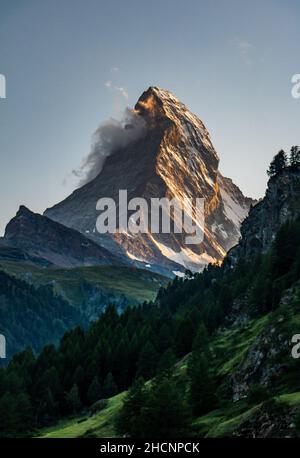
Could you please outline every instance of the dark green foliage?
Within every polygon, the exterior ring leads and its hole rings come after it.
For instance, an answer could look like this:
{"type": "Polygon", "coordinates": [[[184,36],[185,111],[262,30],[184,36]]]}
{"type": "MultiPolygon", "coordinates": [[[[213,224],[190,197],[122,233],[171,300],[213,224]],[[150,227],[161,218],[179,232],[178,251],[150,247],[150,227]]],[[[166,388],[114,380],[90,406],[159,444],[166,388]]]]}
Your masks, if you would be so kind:
{"type": "Polygon", "coordinates": [[[274,157],[267,172],[270,177],[272,177],[276,175],[285,169],[287,165],[287,156],[284,150],[280,150],[274,157]]]}
{"type": "Polygon", "coordinates": [[[118,392],[118,389],[113,377],[112,373],[108,373],[108,374],[105,379],[103,385],[103,395],[108,398],[114,395],[118,392]]]}
{"type": "Polygon", "coordinates": [[[116,426],[119,433],[130,437],[139,438],[173,438],[185,436],[189,429],[190,420],[189,409],[182,391],[181,387],[177,385],[171,376],[165,374],[154,379],[149,388],[145,387],[142,381],[138,381],[130,391],[118,416],[116,422],[116,426]]]}
{"type": "Polygon", "coordinates": [[[102,390],[97,376],[95,376],[92,381],[88,389],[87,393],[87,397],[90,404],[94,404],[96,401],[100,399],[102,394],[102,390]]]}
{"type": "Polygon", "coordinates": [[[204,351],[194,350],[189,358],[188,371],[190,379],[190,401],[194,415],[202,415],[208,412],[214,408],[216,404],[216,399],[215,394],[216,388],[209,363],[208,355],[204,351]]]}
{"type": "Polygon", "coordinates": [[[192,348],[193,352],[204,352],[208,357],[209,349],[209,336],[206,328],[203,322],[201,322],[198,328],[197,333],[193,342],[192,348]]]}
{"type": "Polygon", "coordinates": [[[143,428],[141,437],[172,438],[181,437],[185,436],[188,430],[190,417],[188,405],[185,399],[183,390],[181,386],[177,385],[171,376],[164,375],[154,380],[149,389],[146,401],[141,413],[141,423],[143,428]]]}
{"type": "Polygon", "coordinates": [[[290,166],[294,169],[298,168],[300,165],[300,150],[299,146],[293,146],[290,151],[290,157],[289,162],[290,160],[290,166]]]}
{"type": "Polygon", "coordinates": [[[275,176],[281,172],[285,169],[297,170],[300,165],[300,150],[299,146],[292,146],[290,151],[289,158],[284,150],[280,150],[274,157],[270,164],[267,174],[271,177],[275,176]]]}
{"type": "MultiPolygon", "coordinates": [[[[114,306],[109,306],[102,315],[85,330],[77,327],[65,333],[58,346],[48,345],[36,357],[30,348],[15,355],[5,369],[0,369],[0,435],[20,435],[87,407],[102,397],[109,397],[130,387],[138,375],[150,380],[159,374],[157,385],[153,383],[153,391],[149,387],[144,405],[148,413],[141,412],[140,420],[145,421],[149,428],[155,428],[154,420],[161,411],[157,401],[169,388],[171,397],[166,396],[167,402],[160,400],[165,409],[170,408],[165,404],[176,398],[181,408],[190,403],[194,414],[204,413],[218,405],[214,395],[215,387],[218,383],[213,369],[214,357],[209,344],[219,325],[223,326],[233,310],[232,305],[238,299],[247,296],[247,314],[256,317],[277,310],[281,298],[286,290],[300,278],[300,221],[287,222],[280,230],[269,252],[250,259],[243,259],[233,268],[210,266],[201,273],[193,275],[192,279],[177,278],[164,289],[160,289],[156,303],[146,303],[118,314],[114,306]],[[182,394],[171,375],[173,364],[192,352],[188,366],[189,381],[185,384],[186,392],[182,394]]],[[[39,291],[41,302],[36,302],[37,289],[29,288],[31,292],[23,306],[29,311],[31,302],[43,317],[41,309],[43,291],[39,291]]],[[[23,285],[3,275],[1,288],[11,290],[11,298],[18,288],[23,289],[23,285]]],[[[63,304],[54,302],[62,315],[68,316],[63,304]]],[[[132,426],[132,431],[144,424],[140,423],[132,426]]],[[[178,429],[185,427],[181,417],[182,425],[177,424],[178,429]]],[[[174,404],[169,412],[176,412],[174,404]]],[[[170,433],[166,429],[163,434],[170,433]]],[[[47,293],[53,295],[52,290],[47,293]]]]}
{"type": "Polygon", "coordinates": [[[29,429],[33,420],[32,415],[32,408],[30,400],[26,394],[22,392],[18,394],[5,393],[3,397],[0,398],[0,425],[1,423],[0,438],[3,434],[3,430],[6,432],[5,436],[14,436],[16,432],[29,429]]]}
{"type": "Polygon", "coordinates": [[[147,380],[154,376],[158,363],[158,355],[152,343],[150,342],[146,342],[140,353],[137,368],[138,366],[137,375],[142,377],[147,380]]]}
{"type": "Polygon", "coordinates": [[[299,436],[300,432],[300,409],[296,414],[293,421],[295,430],[298,434],[299,436]]]}
{"type": "Polygon", "coordinates": [[[249,403],[250,404],[254,404],[252,405],[258,404],[263,401],[264,401],[270,397],[271,393],[270,392],[270,388],[269,390],[265,387],[261,385],[256,384],[251,386],[250,386],[247,399],[249,403]]]}
{"type": "Polygon", "coordinates": [[[170,347],[169,349],[165,351],[165,352],[160,359],[158,366],[158,371],[168,371],[173,367],[176,362],[176,357],[172,349],[170,347]]]}
{"type": "Polygon", "coordinates": [[[104,409],[108,406],[108,400],[106,399],[100,399],[90,406],[89,410],[91,415],[93,415],[99,412],[104,409]]]}
{"type": "Polygon", "coordinates": [[[75,384],[74,384],[69,392],[67,393],[66,398],[67,403],[71,413],[75,413],[78,412],[81,406],[81,402],[80,400],[78,386],[75,384]]]}
{"type": "Polygon", "coordinates": [[[37,288],[0,270],[0,331],[6,336],[7,344],[7,357],[10,358],[12,354],[23,349],[28,342],[32,342],[33,349],[38,352],[50,341],[58,342],[59,339],[65,331],[76,324],[86,325],[86,321],[80,313],[66,301],[54,293],[52,287],[48,286],[41,286],[37,288]]]}
{"type": "Polygon", "coordinates": [[[124,401],[123,406],[116,420],[116,429],[120,435],[127,435],[131,437],[137,438],[142,436],[143,432],[143,426],[141,423],[141,413],[146,403],[147,395],[146,390],[143,379],[139,378],[133,385],[124,401]]]}

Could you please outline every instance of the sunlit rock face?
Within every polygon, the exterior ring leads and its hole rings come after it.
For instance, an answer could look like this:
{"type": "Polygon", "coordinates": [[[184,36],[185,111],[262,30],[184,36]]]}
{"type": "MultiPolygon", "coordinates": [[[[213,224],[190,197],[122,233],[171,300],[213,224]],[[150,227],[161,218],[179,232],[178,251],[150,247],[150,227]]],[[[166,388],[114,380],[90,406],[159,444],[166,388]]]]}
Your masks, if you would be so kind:
{"type": "MultiPolygon", "coordinates": [[[[231,180],[222,176],[218,170],[219,158],[213,146],[208,132],[201,120],[193,114],[175,97],[169,92],[155,87],[151,87],[142,94],[134,108],[135,115],[141,118],[145,127],[139,137],[124,147],[116,149],[108,156],[100,173],[91,181],[75,191],[66,199],[45,212],[48,217],[80,231],[106,248],[122,257],[126,256],[142,267],[151,268],[162,266],[170,271],[177,272],[187,269],[198,271],[210,262],[220,262],[231,247],[237,243],[240,233],[240,225],[247,214],[253,199],[245,198],[239,188],[233,184],[231,180]],[[186,244],[186,234],[170,233],[150,233],[134,235],[128,232],[112,234],[99,234],[95,229],[96,220],[99,213],[96,209],[96,202],[103,197],[112,197],[118,205],[119,189],[127,189],[129,200],[136,197],[144,197],[149,203],[150,213],[150,198],[175,198],[183,204],[185,198],[204,198],[205,206],[204,240],[197,244],[186,244]]],[[[124,129],[135,128],[128,124],[124,129]]],[[[175,220],[172,213],[170,219],[175,220]]]]}

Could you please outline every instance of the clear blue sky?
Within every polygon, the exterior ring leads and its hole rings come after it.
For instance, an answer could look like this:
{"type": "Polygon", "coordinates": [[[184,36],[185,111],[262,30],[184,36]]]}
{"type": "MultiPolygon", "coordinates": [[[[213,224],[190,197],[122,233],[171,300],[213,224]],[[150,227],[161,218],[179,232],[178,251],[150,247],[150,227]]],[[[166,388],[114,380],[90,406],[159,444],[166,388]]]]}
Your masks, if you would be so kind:
{"type": "Polygon", "coordinates": [[[91,135],[101,122],[112,116],[116,117],[127,104],[132,106],[143,91],[150,85],[160,86],[171,91],[204,121],[211,134],[212,140],[221,158],[221,171],[235,181],[247,195],[258,197],[263,195],[267,179],[265,171],[273,155],[279,148],[299,144],[300,101],[291,97],[291,75],[300,72],[300,2],[296,0],[266,0],[262,1],[224,0],[147,0],[0,0],[0,73],[7,77],[7,100],[0,99],[0,203],[0,234],[21,203],[39,212],[59,201],[71,192],[75,184],[69,174],[90,150],[91,135]]]}

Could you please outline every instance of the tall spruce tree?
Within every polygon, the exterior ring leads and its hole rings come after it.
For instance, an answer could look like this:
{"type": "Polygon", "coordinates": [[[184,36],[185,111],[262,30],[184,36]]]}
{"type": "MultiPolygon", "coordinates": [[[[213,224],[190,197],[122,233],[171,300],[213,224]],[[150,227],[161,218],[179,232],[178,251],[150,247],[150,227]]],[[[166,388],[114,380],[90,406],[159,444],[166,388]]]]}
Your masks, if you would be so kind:
{"type": "Polygon", "coordinates": [[[298,168],[300,165],[300,147],[298,146],[293,146],[290,151],[290,166],[293,168],[298,168]]]}
{"type": "Polygon", "coordinates": [[[92,404],[94,403],[101,398],[102,394],[102,390],[97,376],[95,376],[92,381],[88,389],[87,396],[89,403],[92,404]]]}
{"type": "Polygon", "coordinates": [[[280,150],[274,157],[271,163],[267,172],[270,177],[272,177],[276,175],[282,171],[287,165],[287,156],[284,150],[280,150]]]}
{"type": "Polygon", "coordinates": [[[119,413],[116,418],[115,423],[116,430],[119,434],[127,436],[137,438],[142,436],[143,425],[141,423],[141,412],[145,405],[146,401],[146,391],[143,378],[139,378],[134,382],[125,399],[124,400],[123,405],[119,413]]]}
{"type": "Polygon", "coordinates": [[[118,389],[113,376],[112,373],[108,373],[103,383],[103,395],[108,398],[116,394],[118,390],[118,389]]]}
{"type": "Polygon", "coordinates": [[[66,398],[67,403],[71,412],[74,413],[78,412],[81,406],[81,399],[80,401],[78,386],[75,384],[74,384],[69,392],[67,393],[66,398]]]}

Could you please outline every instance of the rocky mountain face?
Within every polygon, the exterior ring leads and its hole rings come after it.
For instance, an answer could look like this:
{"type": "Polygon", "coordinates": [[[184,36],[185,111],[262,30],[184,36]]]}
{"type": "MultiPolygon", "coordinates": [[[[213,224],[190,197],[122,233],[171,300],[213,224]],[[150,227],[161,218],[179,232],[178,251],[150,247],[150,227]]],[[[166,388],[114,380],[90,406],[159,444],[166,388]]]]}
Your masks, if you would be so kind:
{"type": "Polygon", "coordinates": [[[79,232],[64,226],[44,216],[32,212],[24,206],[21,206],[16,215],[8,224],[6,228],[4,237],[0,241],[0,259],[4,260],[21,261],[28,261],[46,265],[53,265],[63,267],[70,267],[81,266],[122,264],[121,260],[116,258],[112,253],[85,237],[79,232]]]}
{"type": "MultiPolygon", "coordinates": [[[[209,262],[220,262],[228,250],[237,243],[240,235],[240,225],[248,213],[252,200],[244,197],[240,190],[229,179],[222,176],[219,171],[219,158],[213,146],[208,132],[201,120],[193,114],[175,97],[170,92],[151,86],[139,99],[134,110],[134,115],[144,127],[141,135],[132,136],[133,140],[125,146],[114,149],[106,159],[102,170],[93,180],[76,190],[67,199],[44,212],[47,217],[79,231],[118,256],[129,258],[138,265],[154,269],[156,265],[162,266],[170,271],[182,271],[186,268],[199,271],[209,262]],[[120,231],[114,234],[100,234],[94,229],[99,212],[95,209],[98,199],[106,197],[114,199],[117,205],[117,216],[119,209],[119,190],[127,190],[128,201],[136,197],[143,197],[149,204],[150,213],[150,198],[175,198],[183,205],[185,198],[204,198],[204,211],[205,217],[203,242],[196,244],[186,244],[186,233],[158,233],[133,234],[126,231],[120,231]]],[[[175,216],[171,214],[171,228],[174,228],[175,216]]],[[[134,125],[125,125],[124,129],[135,129],[134,125]]],[[[190,215],[195,223],[195,216],[190,209],[190,215]]]]}
{"type": "Polygon", "coordinates": [[[268,250],[278,230],[282,224],[288,220],[295,220],[300,214],[300,170],[289,167],[285,169],[274,177],[269,180],[265,197],[260,202],[250,209],[249,215],[243,222],[241,226],[241,239],[238,245],[232,248],[229,252],[226,259],[226,263],[231,266],[236,264],[237,260],[241,257],[248,258],[256,253],[263,253],[268,250]]]}
{"type": "MultiPolygon", "coordinates": [[[[288,287],[282,292],[277,308],[261,318],[257,327],[258,333],[251,343],[249,350],[236,368],[230,375],[230,383],[234,402],[248,396],[250,386],[257,384],[263,386],[270,386],[277,380],[284,376],[285,372],[291,370],[292,360],[290,355],[291,347],[291,336],[298,331],[297,318],[299,311],[299,298],[300,284],[298,275],[294,272],[289,283],[285,283],[288,287]]],[[[238,261],[243,260],[248,262],[254,259],[256,254],[262,254],[270,252],[279,229],[287,221],[294,222],[300,218],[300,168],[287,167],[269,180],[267,190],[264,198],[250,210],[249,215],[241,225],[241,239],[237,245],[231,249],[225,258],[223,266],[228,275],[230,269],[238,268],[238,261]]],[[[231,311],[226,320],[230,324],[229,329],[246,329],[251,321],[251,298],[255,284],[249,283],[248,289],[233,300],[231,311]]],[[[284,278],[288,276],[288,272],[275,281],[284,285],[284,278]]],[[[294,258],[297,259],[297,245],[295,244],[294,258]]],[[[290,261],[288,267],[292,265],[290,261]]]]}

